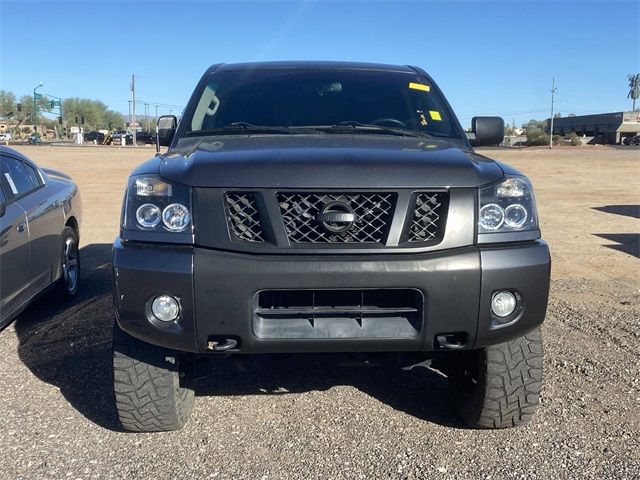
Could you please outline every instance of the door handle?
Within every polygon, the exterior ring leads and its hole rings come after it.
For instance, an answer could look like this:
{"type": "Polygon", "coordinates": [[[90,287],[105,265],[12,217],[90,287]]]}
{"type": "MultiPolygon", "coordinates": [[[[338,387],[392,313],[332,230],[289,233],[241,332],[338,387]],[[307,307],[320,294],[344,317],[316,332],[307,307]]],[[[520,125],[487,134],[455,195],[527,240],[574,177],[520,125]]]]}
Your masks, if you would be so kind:
{"type": "Polygon", "coordinates": [[[24,233],[26,230],[26,223],[21,223],[16,226],[18,233],[24,233]]]}

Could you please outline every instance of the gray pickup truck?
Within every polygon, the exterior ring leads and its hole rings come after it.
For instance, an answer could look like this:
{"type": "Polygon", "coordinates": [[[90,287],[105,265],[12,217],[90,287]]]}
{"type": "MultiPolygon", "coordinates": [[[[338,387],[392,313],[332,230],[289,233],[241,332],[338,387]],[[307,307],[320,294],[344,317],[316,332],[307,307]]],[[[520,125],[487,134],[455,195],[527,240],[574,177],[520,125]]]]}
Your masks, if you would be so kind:
{"type": "Polygon", "coordinates": [[[172,115],[159,118],[157,141],[169,150],[142,164],[131,173],[123,207],[121,229],[113,250],[114,296],[117,318],[114,330],[114,382],[117,408],[123,428],[136,431],[161,431],[182,428],[190,413],[194,396],[190,383],[194,365],[211,358],[257,354],[370,353],[387,352],[429,362],[449,378],[455,404],[466,425],[478,428],[505,428],[528,422],[539,403],[543,357],[540,327],[546,314],[551,261],[547,245],[542,241],[531,182],[516,169],[473,152],[473,146],[500,144],[505,124],[497,117],[474,117],[471,136],[465,133],[436,83],[421,68],[359,63],[283,62],[211,66],[200,80],[179,122],[172,115]]]}

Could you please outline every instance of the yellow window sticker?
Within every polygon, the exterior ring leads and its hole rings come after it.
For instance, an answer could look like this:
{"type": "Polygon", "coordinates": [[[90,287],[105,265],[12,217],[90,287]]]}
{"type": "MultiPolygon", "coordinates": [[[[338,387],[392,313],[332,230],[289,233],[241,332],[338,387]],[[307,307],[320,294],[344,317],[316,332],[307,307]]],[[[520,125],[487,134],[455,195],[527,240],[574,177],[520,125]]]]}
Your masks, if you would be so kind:
{"type": "Polygon", "coordinates": [[[419,90],[427,92],[431,91],[430,90],[430,86],[418,83],[410,82],[409,84],[409,88],[412,89],[419,90]]]}
{"type": "Polygon", "coordinates": [[[429,111],[430,116],[432,120],[438,121],[442,121],[442,119],[441,115],[439,111],[429,111]]]}

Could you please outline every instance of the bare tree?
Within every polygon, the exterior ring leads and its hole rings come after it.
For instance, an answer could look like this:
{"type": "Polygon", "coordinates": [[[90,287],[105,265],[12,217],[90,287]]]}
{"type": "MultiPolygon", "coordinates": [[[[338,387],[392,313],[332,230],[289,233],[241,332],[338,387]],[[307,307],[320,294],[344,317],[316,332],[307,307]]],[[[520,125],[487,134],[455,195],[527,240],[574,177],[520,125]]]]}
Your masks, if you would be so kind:
{"type": "Polygon", "coordinates": [[[627,78],[629,82],[629,91],[627,97],[632,99],[632,111],[635,112],[635,105],[636,99],[640,98],[640,73],[635,74],[628,74],[627,78]]]}

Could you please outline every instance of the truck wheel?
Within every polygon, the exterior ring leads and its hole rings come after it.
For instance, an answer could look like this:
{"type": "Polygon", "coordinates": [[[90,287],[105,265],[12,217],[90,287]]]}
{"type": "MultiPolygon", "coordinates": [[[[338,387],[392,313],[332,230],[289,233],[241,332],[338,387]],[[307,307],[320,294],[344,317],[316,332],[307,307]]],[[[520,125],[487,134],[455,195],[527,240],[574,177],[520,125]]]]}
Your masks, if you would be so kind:
{"type": "Polygon", "coordinates": [[[126,333],[115,322],[113,334],[113,376],[116,407],[121,425],[127,430],[141,432],[155,432],[177,430],[184,426],[192,410],[194,391],[188,387],[189,373],[180,367],[180,357],[173,351],[142,342],[126,333]]]}
{"type": "Polygon", "coordinates": [[[475,350],[461,352],[449,377],[451,389],[458,412],[467,425],[474,428],[505,428],[523,425],[531,419],[538,406],[542,381],[543,363],[543,351],[541,330],[537,328],[526,335],[507,342],[475,350]]]}
{"type": "Polygon", "coordinates": [[[59,292],[68,297],[72,297],[77,295],[80,281],[80,258],[78,244],[78,237],[74,229],[68,226],[63,229],[61,236],[61,276],[58,281],[57,288],[59,292]]]}

